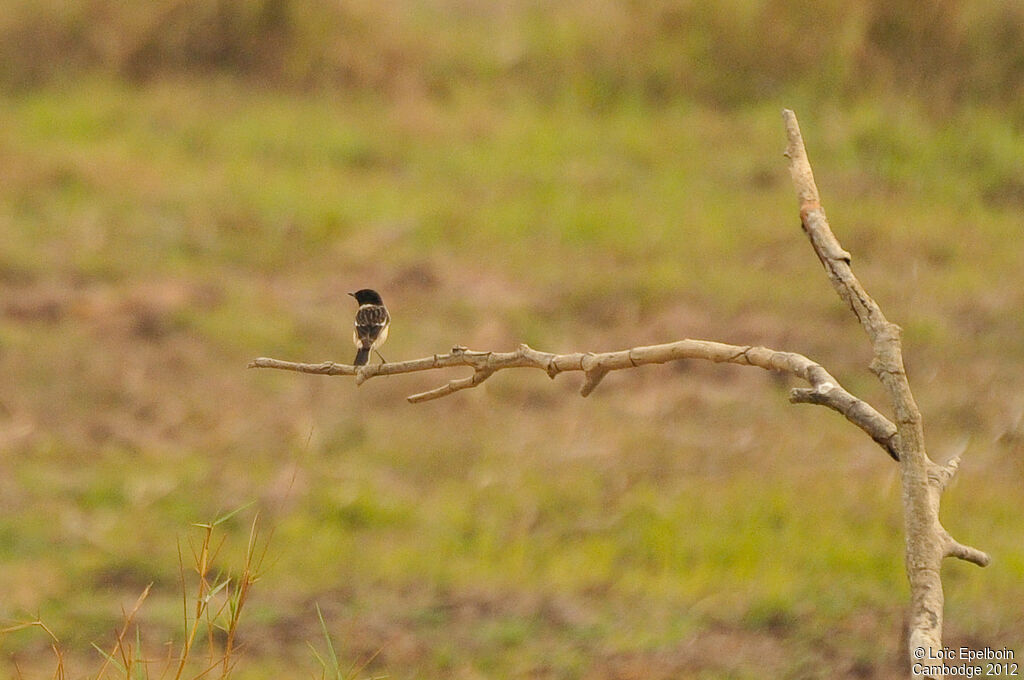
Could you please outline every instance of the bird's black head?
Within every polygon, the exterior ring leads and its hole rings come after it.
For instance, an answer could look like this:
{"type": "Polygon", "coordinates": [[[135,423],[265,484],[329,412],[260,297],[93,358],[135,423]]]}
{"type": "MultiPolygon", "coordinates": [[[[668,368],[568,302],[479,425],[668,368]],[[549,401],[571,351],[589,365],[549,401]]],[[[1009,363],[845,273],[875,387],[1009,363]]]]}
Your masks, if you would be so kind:
{"type": "Polygon", "coordinates": [[[360,289],[359,291],[347,293],[354,297],[359,305],[371,304],[378,305],[382,305],[383,303],[380,294],[374,290],[370,289],[360,289]]]}

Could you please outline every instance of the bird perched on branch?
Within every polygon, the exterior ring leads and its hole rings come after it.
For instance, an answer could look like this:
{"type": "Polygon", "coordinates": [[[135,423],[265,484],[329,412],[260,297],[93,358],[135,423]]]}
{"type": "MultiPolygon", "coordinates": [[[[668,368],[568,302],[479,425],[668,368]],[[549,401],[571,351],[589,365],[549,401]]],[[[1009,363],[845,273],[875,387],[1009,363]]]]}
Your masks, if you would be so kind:
{"type": "Polygon", "coordinates": [[[386,362],[378,350],[387,339],[389,333],[390,317],[387,309],[384,305],[379,293],[371,289],[362,289],[348,294],[354,297],[359,305],[354,322],[353,341],[357,349],[353,365],[360,366],[368,363],[370,351],[375,351],[382,362],[386,362]]]}

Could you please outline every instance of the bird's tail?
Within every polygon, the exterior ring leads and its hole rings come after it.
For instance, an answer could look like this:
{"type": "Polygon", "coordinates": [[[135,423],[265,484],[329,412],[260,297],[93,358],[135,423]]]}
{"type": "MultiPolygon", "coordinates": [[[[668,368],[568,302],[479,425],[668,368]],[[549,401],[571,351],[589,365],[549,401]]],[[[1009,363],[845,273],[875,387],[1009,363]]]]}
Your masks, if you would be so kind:
{"type": "Polygon", "coordinates": [[[359,366],[368,364],[370,350],[368,347],[360,347],[358,350],[352,365],[359,366]]]}

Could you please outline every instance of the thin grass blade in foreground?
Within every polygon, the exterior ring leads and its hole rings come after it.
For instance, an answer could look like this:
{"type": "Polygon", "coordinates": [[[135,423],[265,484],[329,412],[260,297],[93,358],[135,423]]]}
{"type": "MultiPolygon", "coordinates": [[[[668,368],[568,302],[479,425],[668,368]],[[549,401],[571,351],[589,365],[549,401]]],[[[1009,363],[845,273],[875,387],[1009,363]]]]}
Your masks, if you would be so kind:
{"type": "MultiPolygon", "coordinates": [[[[325,643],[327,659],[324,659],[312,644],[307,642],[308,646],[321,667],[321,680],[356,680],[357,676],[380,654],[383,648],[379,649],[363,662],[354,664],[346,673],[342,671],[327,625],[320,608],[317,603],[316,611],[325,643]]],[[[380,678],[389,677],[385,675],[380,678]]]]}

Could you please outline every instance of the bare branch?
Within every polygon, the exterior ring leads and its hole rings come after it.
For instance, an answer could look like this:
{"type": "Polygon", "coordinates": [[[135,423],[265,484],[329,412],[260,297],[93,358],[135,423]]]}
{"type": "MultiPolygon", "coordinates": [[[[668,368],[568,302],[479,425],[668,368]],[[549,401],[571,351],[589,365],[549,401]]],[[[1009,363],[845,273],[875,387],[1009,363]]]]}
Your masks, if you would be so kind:
{"type": "Polygon", "coordinates": [[[841,414],[863,430],[893,458],[897,457],[897,427],[870,405],[847,392],[836,379],[819,364],[800,354],[753,346],[741,346],[709,341],[686,339],[671,343],[633,348],[614,352],[555,354],[537,351],[524,344],[513,352],[482,352],[456,346],[451,353],[407,361],[357,367],[328,361],[318,364],[296,363],[267,358],[258,358],[248,365],[252,368],[270,368],[325,375],[355,375],[358,384],[377,376],[410,373],[456,366],[468,366],[474,369],[471,376],[453,380],[435,389],[409,396],[408,401],[418,403],[447,396],[455,392],[477,386],[499,370],[511,368],[534,368],[543,370],[553,378],[561,372],[580,371],[585,374],[580,393],[585,397],[593,392],[607,372],[686,359],[694,359],[753,366],[790,374],[807,382],[811,388],[794,389],[789,399],[794,403],[806,403],[826,406],[841,414]]]}
{"type": "Polygon", "coordinates": [[[442,386],[426,392],[411,395],[406,399],[411,403],[418,403],[435,399],[446,396],[460,390],[474,387],[486,380],[496,369],[487,367],[475,369],[472,375],[466,378],[453,380],[442,386]]]}
{"type": "Polygon", "coordinates": [[[906,540],[906,567],[911,589],[909,648],[940,649],[944,600],[939,572],[943,559],[949,555],[984,567],[991,560],[986,553],[955,541],[942,526],[938,517],[941,494],[960,467],[959,456],[940,466],[927,456],[921,414],[910,388],[902,356],[901,329],[887,318],[853,273],[850,254],[842,248],[827,221],[794,112],[785,109],[783,113],[788,141],[786,154],[800,206],[801,225],[837,294],[853,311],[872,344],[873,356],[870,366],[888,393],[895,423],[844,389],[821,365],[800,354],[757,347],[687,339],[669,343],[603,353],[550,354],[522,345],[514,352],[479,352],[456,346],[450,353],[403,362],[356,367],[332,362],[309,364],[258,358],[249,367],[279,369],[326,375],[354,375],[357,385],[373,377],[465,366],[474,369],[471,375],[409,397],[409,402],[427,401],[480,385],[497,371],[510,368],[538,368],[553,378],[562,372],[579,371],[585,375],[580,394],[588,397],[610,371],[687,359],[747,365],[790,374],[807,382],[810,387],[791,390],[790,402],[824,405],[838,412],[867,433],[900,464],[906,540]]]}
{"type": "Polygon", "coordinates": [[[886,319],[879,306],[869,295],[852,272],[850,255],[840,245],[830,227],[822,207],[795,114],[785,109],[783,114],[788,140],[786,155],[800,206],[801,223],[836,292],[851,308],[871,341],[874,356],[870,367],[887,391],[893,410],[898,435],[893,440],[900,463],[906,536],[906,561],[912,596],[909,648],[940,649],[944,598],[939,574],[942,558],[953,555],[984,567],[989,561],[988,554],[953,541],[938,519],[939,496],[960,465],[958,456],[944,466],[937,465],[927,457],[921,414],[910,388],[903,362],[900,328],[886,319]]]}
{"type": "Polygon", "coordinates": [[[899,445],[897,428],[892,422],[876,411],[873,407],[842,389],[830,389],[826,391],[804,388],[796,388],[791,391],[790,401],[794,403],[803,403],[824,405],[842,414],[851,422],[860,427],[895,460],[899,460],[899,445]]]}
{"type": "Polygon", "coordinates": [[[991,561],[990,556],[984,552],[969,546],[963,545],[949,537],[945,552],[945,556],[955,557],[962,560],[967,561],[982,567],[988,566],[991,561]]]}

